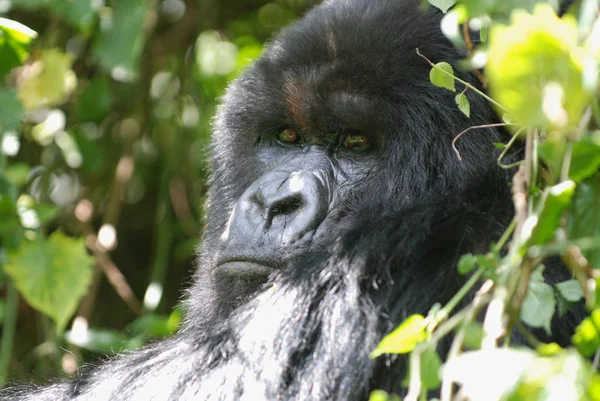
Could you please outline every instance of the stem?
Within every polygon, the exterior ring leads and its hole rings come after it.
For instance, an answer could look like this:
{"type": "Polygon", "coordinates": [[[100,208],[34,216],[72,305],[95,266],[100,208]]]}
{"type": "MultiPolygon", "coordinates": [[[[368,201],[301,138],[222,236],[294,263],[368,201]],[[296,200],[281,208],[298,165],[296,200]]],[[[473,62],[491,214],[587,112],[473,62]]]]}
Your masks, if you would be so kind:
{"type": "Polygon", "coordinates": [[[502,163],[502,160],[506,155],[518,138],[524,127],[521,127],[512,137],[506,145],[505,147],[497,159],[497,165],[504,169],[509,169],[517,166],[521,164],[523,162],[521,161],[507,165],[506,165],[502,163]]]}
{"type": "Polygon", "coordinates": [[[492,124],[486,124],[482,125],[472,126],[464,130],[454,137],[453,141],[452,142],[452,147],[455,153],[456,153],[459,160],[463,160],[460,153],[456,147],[456,143],[458,139],[469,131],[473,129],[500,127],[519,125],[520,124],[512,123],[494,123],[492,124]]]}
{"type": "MultiPolygon", "coordinates": [[[[457,356],[461,351],[467,326],[472,323],[474,319],[478,316],[481,310],[489,301],[491,299],[490,292],[494,284],[492,280],[487,280],[477,292],[469,308],[461,327],[456,334],[453,341],[449,352],[446,358],[446,362],[457,356]]],[[[452,398],[452,382],[448,380],[443,380],[441,387],[440,397],[441,401],[450,401],[452,398]]]]}
{"type": "Polygon", "coordinates": [[[600,361],[600,347],[598,347],[594,355],[592,369],[593,372],[597,372],[600,361]]]}
{"type": "Polygon", "coordinates": [[[560,182],[568,180],[570,167],[571,163],[574,143],[572,139],[567,139],[566,148],[563,158],[562,162],[560,178],[560,182]]]}
{"type": "Polygon", "coordinates": [[[427,349],[433,347],[435,348],[440,340],[452,331],[457,326],[462,322],[465,317],[468,310],[465,308],[445,322],[434,332],[429,342],[421,343],[411,352],[409,361],[410,365],[410,369],[409,392],[403,401],[416,401],[420,395],[421,391],[420,368],[420,355],[427,349]]]}
{"type": "Polygon", "coordinates": [[[0,387],[4,387],[8,374],[8,369],[11,357],[16,329],[18,303],[19,299],[18,293],[12,282],[8,282],[7,286],[6,309],[3,324],[2,336],[0,346],[0,387]]]}
{"type": "Polygon", "coordinates": [[[485,268],[479,268],[469,279],[461,288],[451,299],[439,312],[436,316],[435,321],[436,325],[447,317],[452,311],[462,300],[479,280],[484,272],[485,268]]]}
{"type": "Polygon", "coordinates": [[[497,243],[494,245],[493,250],[495,252],[500,252],[500,251],[504,246],[510,237],[514,230],[516,226],[516,218],[513,218],[513,219],[497,243]]]}
{"type": "Polygon", "coordinates": [[[510,111],[505,107],[475,87],[469,83],[457,77],[453,74],[451,74],[443,70],[427,58],[427,57],[420,53],[418,47],[415,52],[421,57],[425,59],[432,67],[437,69],[447,75],[451,77],[455,80],[463,84],[468,87],[493,104],[507,112],[510,111]]]}
{"type": "MultiPolygon", "coordinates": [[[[6,163],[7,158],[6,154],[2,151],[0,151],[0,175],[3,175],[4,171],[6,167],[7,161],[6,163]]],[[[3,138],[4,134],[1,124],[0,126],[0,143],[1,145],[3,138]]]]}

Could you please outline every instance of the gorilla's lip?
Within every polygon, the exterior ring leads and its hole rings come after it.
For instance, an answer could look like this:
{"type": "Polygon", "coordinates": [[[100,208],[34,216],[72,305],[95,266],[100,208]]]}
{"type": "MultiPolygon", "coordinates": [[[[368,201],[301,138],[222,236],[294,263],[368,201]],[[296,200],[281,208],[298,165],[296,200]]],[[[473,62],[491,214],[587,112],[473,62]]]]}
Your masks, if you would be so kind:
{"type": "Polygon", "coordinates": [[[276,268],[267,263],[247,260],[228,260],[221,263],[217,263],[216,270],[217,274],[222,274],[230,276],[267,276],[276,270],[276,268]]]}

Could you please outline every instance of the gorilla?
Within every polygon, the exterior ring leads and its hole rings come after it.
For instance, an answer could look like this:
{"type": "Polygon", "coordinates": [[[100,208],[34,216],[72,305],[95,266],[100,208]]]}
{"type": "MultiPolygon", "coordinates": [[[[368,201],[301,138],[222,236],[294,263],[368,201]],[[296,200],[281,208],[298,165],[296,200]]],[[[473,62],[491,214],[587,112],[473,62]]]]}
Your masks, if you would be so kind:
{"type": "MultiPolygon", "coordinates": [[[[499,121],[488,103],[472,91],[466,91],[471,107],[470,119],[458,110],[452,93],[429,83],[430,66],[416,52],[416,48],[431,60],[451,62],[460,78],[478,86],[475,76],[457,65],[463,57],[440,32],[441,12],[431,7],[424,11],[419,0],[326,0],[273,40],[261,56],[246,72],[229,86],[215,119],[207,223],[198,252],[198,269],[186,299],[187,315],[181,331],[171,338],[84,370],[76,378],[42,387],[16,387],[0,392],[0,399],[45,401],[76,400],[144,401],[181,400],[255,401],[278,400],[366,400],[374,388],[402,394],[401,382],[407,367],[406,356],[387,355],[373,360],[368,355],[385,335],[412,313],[426,313],[434,303],[448,301],[467,279],[456,272],[457,259],[466,252],[486,252],[512,219],[513,213],[509,181],[514,172],[498,168],[493,142],[506,142],[510,136],[499,128],[472,130],[457,143],[463,159],[458,159],[452,149],[452,139],[467,127],[499,121]]],[[[573,325],[563,321],[553,324],[553,341],[566,342],[573,325]]],[[[550,266],[544,274],[555,281],[565,280],[569,274],[550,266]]],[[[521,153],[518,148],[511,157],[517,159],[521,153]]]]}

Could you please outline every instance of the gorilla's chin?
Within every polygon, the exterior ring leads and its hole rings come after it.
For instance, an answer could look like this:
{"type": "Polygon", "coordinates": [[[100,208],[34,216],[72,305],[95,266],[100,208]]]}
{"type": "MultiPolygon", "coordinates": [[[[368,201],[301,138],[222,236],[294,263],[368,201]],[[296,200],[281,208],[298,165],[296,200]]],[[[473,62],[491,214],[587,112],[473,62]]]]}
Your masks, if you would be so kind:
{"type": "Polygon", "coordinates": [[[361,268],[337,261],[300,274],[292,266],[272,275],[270,280],[252,299],[233,311],[213,337],[218,340],[219,367],[205,372],[208,384],[223,379],[222,370],[227,371],[227,383],[235,383],[233,395],[235,399],[244,400],[289,399],[305,400],[318,399],[347,399],[368,391],[364,387],[372,373],[373,362],[367,354],[376,346],[380,335],[377,309],[361,291],[361,268]]]}

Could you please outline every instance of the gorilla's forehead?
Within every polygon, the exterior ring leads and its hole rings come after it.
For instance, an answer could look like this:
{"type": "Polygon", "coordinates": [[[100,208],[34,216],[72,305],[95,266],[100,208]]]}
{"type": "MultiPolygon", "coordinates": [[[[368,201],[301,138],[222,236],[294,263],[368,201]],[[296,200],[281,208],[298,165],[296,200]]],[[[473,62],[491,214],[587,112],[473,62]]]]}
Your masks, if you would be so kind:
{"type": "Polygon", "coordinates": [[[364,88],[371,88],[374,82],[378,88],[394,82],[415,80],[415,73],[421,76],[428,71],[427,65],[416,53],[415,48],[421,48],[424,53],[439,54],[440,50],[451,51],[451,47],[440,31],[440,22],[442,14],[435,8],[421,9],[419,0],[331,0],[317,7],[295,25],[284,31],[267,49],[264,58],[280,71],[290,71],[305,66],[333,65],[341,74],[366,80],[364,88]]]}
{"type": "Polygon", "coordinates": [[[262,57],[245,76],[241,85],[244,97],[251,93],[257,98],[256,102],[245,102],[245,107],[260,104],[255,116],[260,119],[266,112],[273,121],[291,119],[295,126],[315,132],[322,130],[351,129],[362,130],[383,124],[391,109],[416,107],[414,95],[428,85],[429,65],[415,53],[418,47],[425,54],[442,54],[445,61],[454,61],[457,56],[447,44],[439,29],[440,14],[432,8],[425,11],[418,7],[419,0],[339,0],[326,2],[315,9],[295,25],[282,33],[265,51],[262,57]],[[265,110],[265,102],[270,106],[265,110]]]}

